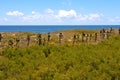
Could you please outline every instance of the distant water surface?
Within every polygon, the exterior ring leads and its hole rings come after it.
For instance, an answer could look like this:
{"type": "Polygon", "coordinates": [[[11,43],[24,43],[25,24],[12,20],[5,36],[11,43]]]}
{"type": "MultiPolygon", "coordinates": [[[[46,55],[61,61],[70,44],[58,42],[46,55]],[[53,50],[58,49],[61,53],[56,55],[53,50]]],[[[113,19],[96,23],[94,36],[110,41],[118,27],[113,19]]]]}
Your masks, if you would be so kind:
{"type": "Polygon", "coordinates": [[[115,28],[119,28],[120,26],[120,25],[0,25],[0,32],[27,32],[42,33],[53,32],[62,30],[66,30],[79,29],[84,29],[95,30],[105,28],[111,28],[109,27],[115,28]]]}

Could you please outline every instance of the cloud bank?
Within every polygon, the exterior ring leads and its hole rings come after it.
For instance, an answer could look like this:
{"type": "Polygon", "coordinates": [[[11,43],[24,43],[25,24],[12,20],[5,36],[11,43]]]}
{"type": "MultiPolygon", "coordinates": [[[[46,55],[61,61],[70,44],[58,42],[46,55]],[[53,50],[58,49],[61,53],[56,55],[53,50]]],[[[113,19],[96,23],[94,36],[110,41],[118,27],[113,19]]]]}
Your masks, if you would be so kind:
{"type": "Polygon", "coordinates": [[[101,13],[95,13],[83,14],[79,13],[72,9],[70,10],[58,10],[46,9],[44,12],[40,13],[41,12],[32,11],[31,13],[27,14],[25,14],[25,13],[18,10],[12,11],[10,11],[6,12],[6,16],[7,16],[5,19],[6,23],[8,20],[8,24],[10,20],[10,23],[14,23],[27,24],[79,24],[87,22],[93,23],[99,21],[101,21],[103,16],[103,14],[101,13]]]}

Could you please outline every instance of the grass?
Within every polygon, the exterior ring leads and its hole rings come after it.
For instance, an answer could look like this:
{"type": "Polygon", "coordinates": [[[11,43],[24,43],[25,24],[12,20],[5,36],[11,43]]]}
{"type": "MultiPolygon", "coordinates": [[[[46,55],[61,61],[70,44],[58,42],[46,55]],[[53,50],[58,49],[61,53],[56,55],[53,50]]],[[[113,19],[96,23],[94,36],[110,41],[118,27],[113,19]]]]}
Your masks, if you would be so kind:
{"type": "MultiPolygon", "coordinates": [[[[25,39],[27,33],[20,33],[12,34],[14,33],[9,33],[9,35],[5,33],[3,34],[4,38],[3,44],[7,42],[8,38],[16,38],[16,36],[14,35],[19,35],[20,39],[23,40],[19,43],[24,47],[17,48],[17,47],[12,48],[8,47],[5,48],[0,50],[0,55],[1,53],[0,60],[0,80],[97,80],[95,79],[102,80],[120,80],[120,50],[119,46],[120,42],[120,36],[116,35],[111,35],[111,37],[109,40],[105,40],[98,43],[94,45],[92,44],[80,43],[82,44],[72,46],[71,42],[68,42],[68,39],[72,39],[72,35],[76,34],[80,34],[82,32],[94,34],[95,32],[99,33],[99,31],[95,30],[91,31],[87,30],[71,30],[67,31],[61,31],[64,35],[63,45],[54,45],[56,44],[58,40],[58,36],[59,32],[57,32],[51,33],[52,40],[51,41],[52,44],[48,44],[44,46],[39,46],[34,42],[37,42],[33,39],[36,39],[36,34],[32,33],[30,33],[31,37],[31,43],[30,47],[25,46],[26,38],[25,39]]],[[[44,33],[42,37],[46,37],[46,33],[45,35],[44,33]]]]}
{"type": "Polygon", "coordinates": [[[91,44],[88,45],[84,44],[72,46],[65,45],[58,46],[60,45],[47,45],[43,46],[33,45],[29,47],[19,48],[8,48],[2,49],[0,52],[4,55],[0,56],[0,80],[120,80],[120,46],[119,48],[120,40],[120,36],[113,36],[110,40],[106,40],[99,43],[95,45],[91,44]]]}

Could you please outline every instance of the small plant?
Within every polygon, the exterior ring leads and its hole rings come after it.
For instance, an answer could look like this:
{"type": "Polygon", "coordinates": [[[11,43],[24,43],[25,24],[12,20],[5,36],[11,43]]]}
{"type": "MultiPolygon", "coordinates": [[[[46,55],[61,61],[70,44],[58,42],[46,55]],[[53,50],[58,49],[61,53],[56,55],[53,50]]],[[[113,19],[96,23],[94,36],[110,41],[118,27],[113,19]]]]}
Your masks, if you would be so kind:
{"type": "Polygon", "coordinates": [[[46,47],[43,51],[43,53],[44,53],[46,58],[50,55],[48,54],[52,54],[51,53],[50,47],[46,47]]]}
{"type": "Polygon", "coordinates": [[[13,43],[14,44],[12,39],[11,38],[8,42],[8,45],[11,47],[13,47],[13,43]]]}
{"type": "Polygon", "coordinates": [[[30,36],[31,35],[27,34],[27,46],[29,46],[30,42],[30,36]]]}

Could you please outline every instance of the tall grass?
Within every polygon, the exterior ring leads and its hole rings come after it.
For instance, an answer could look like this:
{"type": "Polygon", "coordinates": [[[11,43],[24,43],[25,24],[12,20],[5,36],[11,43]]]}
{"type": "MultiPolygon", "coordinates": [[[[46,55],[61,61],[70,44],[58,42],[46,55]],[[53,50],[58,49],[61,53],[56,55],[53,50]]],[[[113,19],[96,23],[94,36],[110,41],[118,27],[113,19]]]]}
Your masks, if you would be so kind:
{"type": "Polygon", "coordinates": [[[4,55],[0,56],[0,80],[120,80],[120,37],[114,37],[109,40],[103,41],[101,43],[94,45],[91,44],[89,45],[84,44],[72,46],[67,46],[50,45],[42,46],[34,45],[29,47],[19,48],[7,48],[0,51],[0,52],[4,55]]]}

